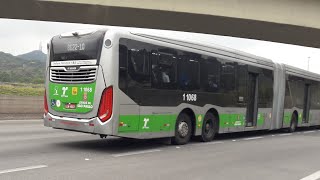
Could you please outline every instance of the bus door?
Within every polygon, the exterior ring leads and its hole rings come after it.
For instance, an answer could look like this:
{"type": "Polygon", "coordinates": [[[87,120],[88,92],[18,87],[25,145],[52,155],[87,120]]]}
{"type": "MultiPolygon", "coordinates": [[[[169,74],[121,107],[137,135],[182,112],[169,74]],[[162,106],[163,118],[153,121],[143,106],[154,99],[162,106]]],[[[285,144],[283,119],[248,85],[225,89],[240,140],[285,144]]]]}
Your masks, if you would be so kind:
{"type": "Polygon", "coordinates": [[[309,123],[309,119],[310,103],[310,84],[305,84],[304,91],[304,97],[303,112],[302,123],[309,123]]]}
{"type": "Polygon", "coordinates": [[[258,105],[258,73],[255,73],[249,72],[248,81],[248,93],[247,102],[246,121],[246,127],[255,127],[257,123],[258,105]]]}

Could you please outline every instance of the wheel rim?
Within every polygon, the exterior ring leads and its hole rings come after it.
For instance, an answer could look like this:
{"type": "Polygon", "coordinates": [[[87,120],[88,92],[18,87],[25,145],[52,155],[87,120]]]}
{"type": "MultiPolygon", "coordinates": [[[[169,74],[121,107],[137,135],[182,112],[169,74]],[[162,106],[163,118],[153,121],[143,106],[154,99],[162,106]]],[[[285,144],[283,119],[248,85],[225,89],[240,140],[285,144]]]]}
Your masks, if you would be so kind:
{"type": "Polygon", "coordinates": [[[205,127],[204,132],[206,136],[212,136],[214,132],[213,127],[213,122],[211,120],[207,120],[205,124],[205,127]]]}
{"type": "Polygon", "coordinates": [[[182,137],[186,137],[188,135],[189,129],[188,124],[184,121],[183,121],[179,123],[178,128],[179,135],[182,137]]]}

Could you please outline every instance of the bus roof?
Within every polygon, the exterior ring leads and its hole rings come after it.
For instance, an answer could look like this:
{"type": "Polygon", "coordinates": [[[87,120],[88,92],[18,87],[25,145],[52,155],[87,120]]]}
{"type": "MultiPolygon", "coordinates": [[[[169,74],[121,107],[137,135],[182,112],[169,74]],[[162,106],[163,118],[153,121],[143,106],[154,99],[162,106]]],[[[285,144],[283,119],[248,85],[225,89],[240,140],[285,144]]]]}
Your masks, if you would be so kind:
{"type": "Polygon", "coordinates": [[[208,45],[206,44],[201,44],[196,42],[184,40],[179,40],[165,37],[150,35],[149,34],[135,33],[131,32],[131,34],[144,37],[158,40],[185,46],[189,44],[193,46],[191,48],[197,47],[197,49],[206,50],[206,49],[214,51],[221,51],[229,53],[240,57],[246,59],[246,60],[251,59],[256,61],[256,63],[262,64],[270,66],[274,66],[274,64],[280,64],[284,66],[285,66],[286,72],[287,73],[295,75],[309,79],[320,81],[320,74],[315,73],[308,71],[295,67],[282,63],[278,63],[270,59],[265,58],[261,57],[248,53],[234,49],[215,44],[208,45]]]}
{"type": "Polygon", "coordinates": [[[286,71],[286,73],[294,75],[305,78],[314,80],[319,81],[320,81],[320,75],[309,71],[304,70],[299,68],[284,64],[286,71]]]}
{"type": "Polygon", "coordinates": [[[272,67],[274,66],[274,62],[272,60],[265,58],[257,56],[234,49],[221,46],[215,44],[209,45],[205,44],[201,44],[193,41],[181,40],[175,39],[159,36],[149,35],[151,34],[135,33],[131,32],[131,34],[138,36],[156,40],[174,44],[177,45],[183,46],[199,50],[211,52],[218,51],[228,53],[233,56],[237,56],[239,58],[243,60],[249,61],[260,64],[266,65],[272,67]]]}
{"type": "MultiPolygon", "coordinates": [[[[146,38],[178,45],[203,51],[212,52],[220,51],[226,53],[228,53],[233,56],[236,56],[242,60],[265,65],[271,67],[275,67],[275,64],[280,64],[284,66],[286,70],[286,73],[306,78],[315,80],[320,81],[320,74],[318,74],[311,72],[282,63],[278,63],[270,59],[269,59],[248,53],[242,51],[219,45],[213,43],[209,45],[210,44],[202,44],[194,41],[174,39],[163,36],[154,35],[125,30],[117,28],[103,28],[101,29],[95,30],[91,30],[92,32],[99,31],[104,31],[113,30],[121,32],[127,34],[129,34],[146,38]]],[[[68,32],[60,35],[60,36],[64,35],[68,35],[79,31],[71,31],[73,32],[68,32]]],[[[88,33],[87,29],[85,32],[84,34],[88,33]]]]}

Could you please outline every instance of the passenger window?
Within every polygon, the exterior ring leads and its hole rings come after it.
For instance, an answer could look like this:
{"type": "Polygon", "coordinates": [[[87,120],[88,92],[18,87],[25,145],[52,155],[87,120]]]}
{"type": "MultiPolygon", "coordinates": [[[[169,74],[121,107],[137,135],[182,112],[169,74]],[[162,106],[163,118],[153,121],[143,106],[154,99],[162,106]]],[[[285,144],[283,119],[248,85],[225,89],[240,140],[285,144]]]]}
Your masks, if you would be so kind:
{"type": "Polygon", "coordinates": [[[245,103],[247,100],[247,92],[248,70],[248,65],[240,63],[239,63],[237,67],[237,71],[236,73],[237,77],[236,84],[236,88],[238,91],[238,100],[237,98],[238,103],[245,103]]]}
{"type": "Polygon", "coordinates": [[[235,67],[233,62],[223,62],[221,65],[221,85],[225,92],[235,91],[235,67]]]}
{"type": "Polygon", "coordinates": [[[149,57],[148,59],[146,50],[141,50],[131,49],[131,61],[133,68],[134,72],[137,74],[145,75],[149,75],[149,57]]]}
{"type": "Polygon", "coordinates": [[[186,57],[182,57],[179,59],[178,68],[178,74],[179,72],[178,79],[178,84],[180,89],[185,90],[192,90],[199,89],[199,67],[200,69],[199,61],[195,59],[193,59],[186,57]]]}
{"type": "Polygon", "coordinates": [[[211,58],[211,57],[209,58],[204,60],[201,66],[201,86],[208,92],[218,92],[220,88],[220,81],[221,63],[215,58],[211,58]]]}
{"type": "Polygon", "coordinates": [[[152,73],[151,77],[152,81],[152,86],[156,88],[168,89],[172,89],[176,88],[176,74],[177,68],[176,57],[170,54],[168,54],[153,52],[152,55],[152,73]]]}
{"type": "Polygon", "coordinates": [[[125,92],[127,92],[127,64],[128,50],[126,46],[122,45],[120,45],[119,48],[119,88],[125,92]]]}
{"type": "Polygon", "coordinates": [[[258,88],[259,92],[259,104],[265,104],[267,107],[271,107],[272,106],[273,94],[273,74],[271,70],[263,69],[262,70],[259,76],[259,84],[258,88]]]}
{"type": "Polygon", "coordinates": [[[315,82],[314,82],[312,87],[311,85],[311,109],[320,109],[320,93],[319,89],[320,87],[319,83],[315,82]]]}
{"type": "Polygon", "coordinates": [[[150,60],[147,51],[143,49],[144,50],[131,49],[129,52],[129,71],[128,71],[131,78],[136,81],[142,83],[146,82],[150,80],[150,67],[149,69],[150,60]]]}
{"type": "Polygon", "coordinates": [[[119,48],[119,64],[120,70],[126,70],[127,68],[127,57],[128,55],[127,51],[128,51],[127,47],[123,45],[120,45],[119,48]]]}

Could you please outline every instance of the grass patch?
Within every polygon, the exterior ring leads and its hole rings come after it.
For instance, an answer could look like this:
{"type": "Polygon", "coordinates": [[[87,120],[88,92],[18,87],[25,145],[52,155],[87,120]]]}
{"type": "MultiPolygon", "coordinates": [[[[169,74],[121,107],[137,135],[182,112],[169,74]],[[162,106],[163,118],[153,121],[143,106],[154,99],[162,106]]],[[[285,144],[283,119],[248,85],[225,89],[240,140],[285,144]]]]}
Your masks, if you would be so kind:
{"type": "Polygon", "coordinates": [[[0,95],[5,95],[24,96],[43,96],[44,92],[44,85],[40,84],[28,84],[18,83],[14,83],[12,84],[0,84],[0,95]]]}

